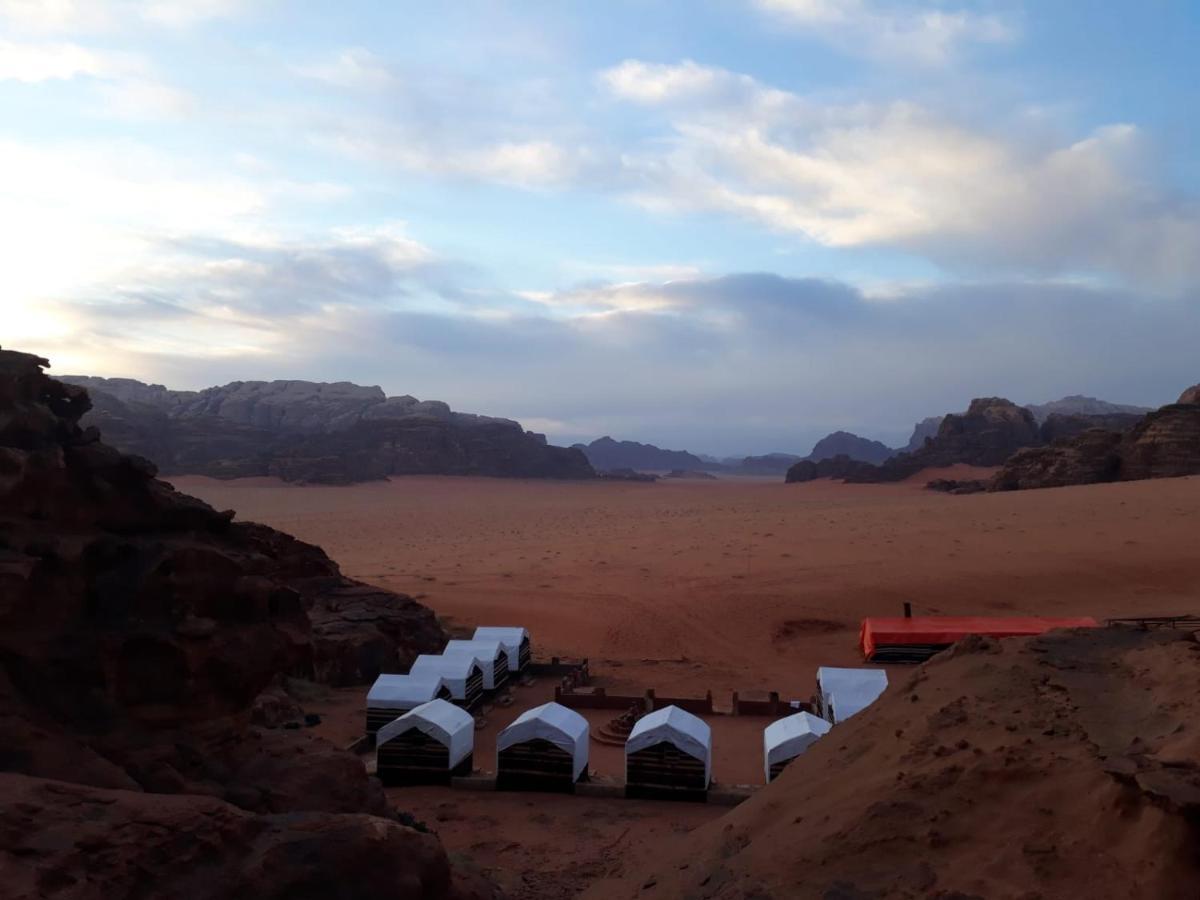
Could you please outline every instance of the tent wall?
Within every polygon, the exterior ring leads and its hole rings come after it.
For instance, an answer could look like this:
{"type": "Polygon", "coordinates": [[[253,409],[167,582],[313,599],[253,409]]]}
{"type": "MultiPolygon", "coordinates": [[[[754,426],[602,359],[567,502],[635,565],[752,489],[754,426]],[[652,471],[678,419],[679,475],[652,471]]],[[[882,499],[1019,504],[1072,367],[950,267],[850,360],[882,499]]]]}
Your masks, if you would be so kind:
{"type": "Polygon", "coordinates": [[[573,754],[540,737],[526,741],[515,743],[497,752],[497,788],[504,790],[531,790],[571,792],[576,781],[586,779],[586,770],[576,777],[573,754]]]}
{"type": "Polygon", "coordinates": [[[707,763],[684,752],[667,740],[626,755],[626,792],[628,796],[661,799],[700,800],[705,799],[709,783],[707,763]]]}

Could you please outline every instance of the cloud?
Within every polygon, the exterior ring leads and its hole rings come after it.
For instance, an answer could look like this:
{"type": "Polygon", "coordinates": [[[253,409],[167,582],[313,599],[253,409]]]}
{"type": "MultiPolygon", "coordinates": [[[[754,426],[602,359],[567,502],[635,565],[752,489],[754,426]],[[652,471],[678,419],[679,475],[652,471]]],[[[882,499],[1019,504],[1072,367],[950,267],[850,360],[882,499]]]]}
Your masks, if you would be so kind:
{"type": "Polygon", "coordinates": [[[178,29],[189,28],[208,21],[240,15],[258,4],[255,0],[0,0],[0,21],[6,21],[13,27],[28,31],[55,32],[107,31],[126,26],[132,21],[162,27],[178,29]]]}
{"type": "Polygon", "coordinates": [[[867,0],[753,0],[754,6],[785,26],[811,34],[852,55],[938,67],[947,65],[959,57],[968,45],[1007,44],[1016,38],[1017,30],[1012,22],[996,15],[975,13],[964,9],[945,10],[930,6],[884,4],[867,0]]]}
{"type": "Polygon", "coordinates": [[[58,80],[87,79],[95,82],[96,95],[101,101],[99,109],[104,115],[126,119],[157,119],[181,117],[193,109],[193,98],[186,93],[162,83],[155,74],[154,67],[144,58],[135,54],[96,50],[73,43],[51,43],[0,41],[0,81],[9,80],[32,84],[58,80]]]}
{"type": "Polygon", "coordinates": [[[575,286],[544,292],[535,300],[499,288],[477,267],[440,257],[400,227],[332,232],[306,240],[226,240],[198,235],[160,241],[143,265],[55,303],[56,332],[31,333],[25,347],[52,357],[57,369],[137,377],[183,387],[201,387],[235,378],[347,379],[450,402],[455,408],[540,421],[559,442],[593,438],[605,433],[707,452],[806,451],[823,434],[841,428],[900,445],[918,418],[963,407],[972,396],[1000,394],[1027,403],[1081,391],[1124,402],[1165,403],[1195,379],[1193,349],[1200,337],[1200,300],[1151,302],[1128,292],[1076,284],[996,282],[899,289],[880,301],[843,282],[753,273],[575,286]]]}
{"type": "Polygon", "coordinates": [[[293,73],[305,78],[323,82],[339,87],[363,90],[379,90],[398,86],[397,78],[390,66],[366,48],[353,47],[343,49],[324,61],[289,67],[293,73]]]}
{"type": "Polygon", "coordinates": [[[686,62],[674,67],[626,61],[600,76],[616,97],[651,105],[662,113],[661,128],[642,148],[627,151],[624,158],[631,199],[649,209],[675,213],[718,210],[833,247],[885,246],[909,251],[951,268],[1043,275],[1090,271],[1175,291],[1200,282],[1200,258],[1186,250],[1200,244],[1200,210],[1194,198],[1179,196],[1145,176],[1152,169],[1144,136],[1134,124],[1113,124],[1071,141],[1011,128],[1004,134],[961,124],[909,102],[822,106],[739,75],[686,62]]]}

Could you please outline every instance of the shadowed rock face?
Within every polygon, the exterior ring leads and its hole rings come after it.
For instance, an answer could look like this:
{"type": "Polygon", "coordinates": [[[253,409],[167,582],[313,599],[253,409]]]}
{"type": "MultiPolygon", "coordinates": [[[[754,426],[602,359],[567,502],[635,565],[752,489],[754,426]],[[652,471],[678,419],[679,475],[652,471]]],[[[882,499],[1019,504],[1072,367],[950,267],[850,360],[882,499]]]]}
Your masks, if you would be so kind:
{"type": "Polygon", "coordinates": [[[879,467],[864,463],[858,465],[834,464],[825,468],[830,474],[811,476],[812,468],[800,464],[790,469],[786,480],[792,482],[814,477],[839,477],[848,481],[867,483],[900,481],[926,468],[964,464],[976,466],[999,466],[1017,449],[1040,444],[1041,440],[1037,423],[1030,411],[1003,398],[980,398],[972,401],[967,413],[947,415],[942,419],[935,437],[927,439],[921,448],[910,453],[900,453],[888,459],[879,467]]]}
{"type": "Polygon", "coordinates": [[[705,463],[699,457],[686,451],[663,449],[653,445],[629,441],[618,441],[606,436],[593,441],[589,444],[575,444],[572,449],[580,450],[597,471],[610,471],[622,469],[647,470],[670,470],[674,469],[695,470],[704,469],[705,463]]]}
{"type": "Polygon", "coordinates": [[[859,461],[880,464],[897,452],[878,441],[870,440],[845,431],[837,431],[818,441],[807,458],[816,462],[841,455],[859,461]]]}
{"type": "MultiPolygon", "coordinates": [[[[334,866],[371,861],[389,880],[422,885],[411,897],[451,897],[445,858],[436,842],[411,839],[400,825],[358,814],[389,815],[381,790],[357,759],[308,734],[251,727],[251,709],[258,694],[284,672],[323,676],[335,683],[361,680],[441,646],[445,638],[431,612],[410,599],[345,579],[322,550],[260,525],[239,522],[155,479],[153,464],[103,445],[96,430],[78,426],[90,405],[86,390],[44,376],[45,359],[0,349],[0,772],[11,773],[0,793],[21,792],[29,805],[0,809],[0,858],[7,896],[35,896],[51,882],[63,897],[151,896],[246,896],[231,886],[269,886],[244,853],[270,857],[282,884],[308,869],[305,858],[334,866]],[[204,884],[200,868],[170,891],[172,865],[186,870],[188,835],[213,838],[205,859],[229,884],[204,884]],[[307,817],[276,822],[268,816],[299,812],[307,817]],[[164,834],[179,833],[179,860],[164,834]],[[172,801],[142,799],[145,793],[176,795],[172,801]],[[405,847],[412,852],[401,861],[384,857],[405,847]],[[146,879],[158,871],[164,880],[150,891],[146,879]],[[361,855],[338,842],[361,841],[361,855]]],[[[371,896],[355,887],[337,896],[371,896]]]]}
{"type": "Polygon", "coordinates": [[[174,391],[132,380],[68,376],[62,380],[89,389],[95,405],[82,424],[99,426],[116,448],[152,459],[167,474],[201,474],[220,478],[271,475],[293,482],[349,483],[409,474],[444,474],[513,477],[588,478],[594,474],[585,457],[576,450],[549,446],[544,436],[524,431],[516,421],[456,412],[440,401],[420,401],[410,396],[387,398],[381,389],[342,382],[329,384],[299,381],[237,382],[200,391],[174,391]]]}
{"type": "MultiPolygon", "coordinates": [[[[1182,402],[1163,407],[1146,415],[1125,431],[1092,429],[1056,442],[1050,446],[1021,451],[1010,458],[991,484],[991,490],[1014,490],[1200,474],[1200,402],[1182,402]]],[[[1199,396],[1194,388],[1184,392],[1181,400],[1199,396]]]]}

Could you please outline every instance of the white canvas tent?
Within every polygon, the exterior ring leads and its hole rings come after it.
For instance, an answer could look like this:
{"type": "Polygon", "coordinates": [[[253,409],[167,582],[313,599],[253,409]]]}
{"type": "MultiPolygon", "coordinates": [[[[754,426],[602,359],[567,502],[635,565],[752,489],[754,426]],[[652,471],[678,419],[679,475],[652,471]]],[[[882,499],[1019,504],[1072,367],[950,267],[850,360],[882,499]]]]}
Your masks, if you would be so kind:
{"type": "Polygon", "coordinates": [[[482,626],[476,628],[472,640],[494,640],[502,644],[509,658],[509,670],[511,676],[521,672],[529,661],[531,652],[530,648],[531,642],[530,637],[526,629],[522,627],[510,627],[482,626]]]}
{"type": "Polygon", "coordinates": [[[405,712],[439,697],[448,698],[450,695],[441,676],[431,672],[425,672],[415,675],[382,674],[378,677],[368,692],[366,699],[366,734],[372,735],[381,727],[405,712]]]}
{"type": "Polygon", "coordinates": [[[474,733],[474,719],[469,713],[447,701],[436,699],[415,708],[379,729],[377,736],[377,747],[383,747],[391,740],[412,729],[416,729],[433,738],[449,750],[449,763],[448,768],[452,769],[473,753],[474,733]]]}
{"type": "Polygon", "coordinates": [[[888,684],[886,671],[879,669],[820,667],[817,672],[818,699],[822,715],[834,725],[842,722],[866,708],[884,692],[888,684]]]}
{"type": "Polygon", "coordinates": [[[469,700],[468,683],[474,673],[481,677],[483,667],[478,664],[474,655],[469,653],[445,656],[424,654],[417,657],[410,669],[410,675],[427,674],[437,675],[441,677],[452,698],[456,700],[469,700]]]}
{"type": "Polygon", "coordinates": [[[441,676],[431,671],[408,675],[386,674],[379,675],[368,692],[366,705],[368,709],[385,709],[407,711],[436,698],[445,683],[441,676]]]}
{"type": "Polygon", "coordinates": [[[768,783],[773,779],[772,767],[778,767],[806,751],[808,747],[831,729],[830,722],[805,712],[801,712],[773,722],[764,729],[764,766],[765,776],[768,783]]]}
{"type": "Polygon", "coordinates": [[[712,740],[710,726],[698,717],[678,707],[671,705],[655,711],[639,719],[631,731],[625,746],[626,757],[641,750],[666,741],[689,756],[703,762],[706,782],[711,781],[712,740]]]}
{"type": "Polygon", "coordinates": [[[483,672],[483,685],[485,690],[494,690],[506,681],[511,665],[507,651],[498,640],[452,640],[447,643],[442,655],[461,654],[468,653],[474,655],[483,672]],[[501,671],[497,674],[497,662],[504,659],[505,664],[501,671]]]}
{"type": "Polygon", "coordinates": [[[500,732],[497,739],[497,753],[515,745],[538,739],[544,740],[572,756],[572,781],[578,780],[581,774],[587,770],[589,750],[589,724],[582,715],[557,703],[550,702],[524,712],[510,725],[500,732]]]}

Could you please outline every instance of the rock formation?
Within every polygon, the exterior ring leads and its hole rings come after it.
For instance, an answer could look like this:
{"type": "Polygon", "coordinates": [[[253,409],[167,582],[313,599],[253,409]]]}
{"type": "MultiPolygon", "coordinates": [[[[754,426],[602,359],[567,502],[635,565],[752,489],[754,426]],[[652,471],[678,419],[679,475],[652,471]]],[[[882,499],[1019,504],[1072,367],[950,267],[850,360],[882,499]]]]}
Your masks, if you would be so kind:
{"type": "Polygon", "coordinates": [[[869,483],[900,481],[926,468],[963,464],[986,467],[1000,465],[1019,448],[1039,445],[1041,441],[1038,427],[1030,411],[1003,398],[980,398],[972,401],[966,413],[944,416],[935,437],[926,440],[919,450],[890,457],[880,467],[861,462],[851,466],[844,463],[833,464],[824,469],[829,475],[812,475],[813,469],[800,463],[789,470],[786,480],[790,482],[808,480],[812,477],[840,477],[847,481],[869,483]]]}
{"type": "Polygon", "coordinates": [[[872,464],[852,459],[845,454],[816,461],[808,459],[799,461],[788,469],[785,478],[786,483],[801,483],[823,478],[856,481],[869,481],[876,480],[880,469],[872,464]]]}
{"type": "Polygon", "coordinates": [[[1002,491],[1179,476],[1200,474],[1200,392],[1193,388],[1181,394],[1180,401],[1149,413],[1125,431],[1093,429],[1057,441],[1049,446],[1024,450],[1012,456],[992,480],[991,489],[1002,491]]]}
{"type": "Polygon", "coordinates": [[[1045,423],[1050,416],[1055,415],[1096,417],[1115,416],[1128,416],[1139,417],[1151,411],[1151,408],[1132,405],[1115,403],[1081,395],[1070,395],[1059,400],[1038,404],[1027,404],[1026,408],[1030,410],[1039,424],[1045,423]]]}
{"type": "Polygon", "coordinates": [[[937,433],[944,416],[935,416],[926,418],[915,424],[913,432],[907,445],[903,448],[903,452],[913,452],[923,447],[927,439],[933,438],[937,433]]]}
{"type": "Polygon", "coordinates": [[[89,389],[94,405],[82,424],[98,426],[117,449],[152,459],[165,474],[199,474],[221,477],[273,475],[292,482],[347,483],[410,474],[442,474],[517,477],[585,478],[595,474],[578,451],[548,445],[544,436],[525,431],[513,420],[454,412],[442,401],[420,401],[410,396],[388,398],[381,389],[342,382],[330,384],[299,381],[237,382],[200,391],[177,391],[132,380],[67,376],[62,380],[89,389]]]}
{"type": "Polygon", "coordinates": [[[1119,413],[1097,414],[1075,414],[1051,413],[1041,421],[1039,432],[1042,443],[1047,444],[1081,434],[1085,431],[1096,428],[1121,432],[1133,427],[1141,420],[1144,414],[1119,413]]]}
{"type": "Polygon", "coordinates": [[[611,471],[621,469],[648,470],[701,469],[707,467],[699,457],[686,451],[663,449],[653,445],[629,441],[618,441],[606,436],[585,444],[575,444],[572,449],[580,450],[597,471],[611,471]]]}
{"type": "Polygon", "coordinates": [[[880,442],[860,437],[846,431],[837,431],[818,441],[807,458],[815,462],[841,455],[846,456],[854,460],[876,464],[880,464],[897,453],[896,451],[880,442]]]}
{"type": "Polygon", "coordinates": [[[285,672],[327,676],[334,683],[363,680],[442,645],[445,637],[430,611],[409,599],[345,579],[323,551],[263,526],[239,522],[155,479],[153,464],[102,444],[97,430],[78,425],[90,406],[86,390],[44,376],[45,359],[0,349],[0,767],[3,796],[24,798],[0,811],[0,862],[7,896],[107,897],[112,896],[315,896],[300,881],[340,885],[338,897],[377,897],[382,884],[413,897],[462,897],[439,845],[393,821],[377,782],[367,777],[361,761],[304,732],[270,730],[250,725],[255,698],[285,672]]]}

